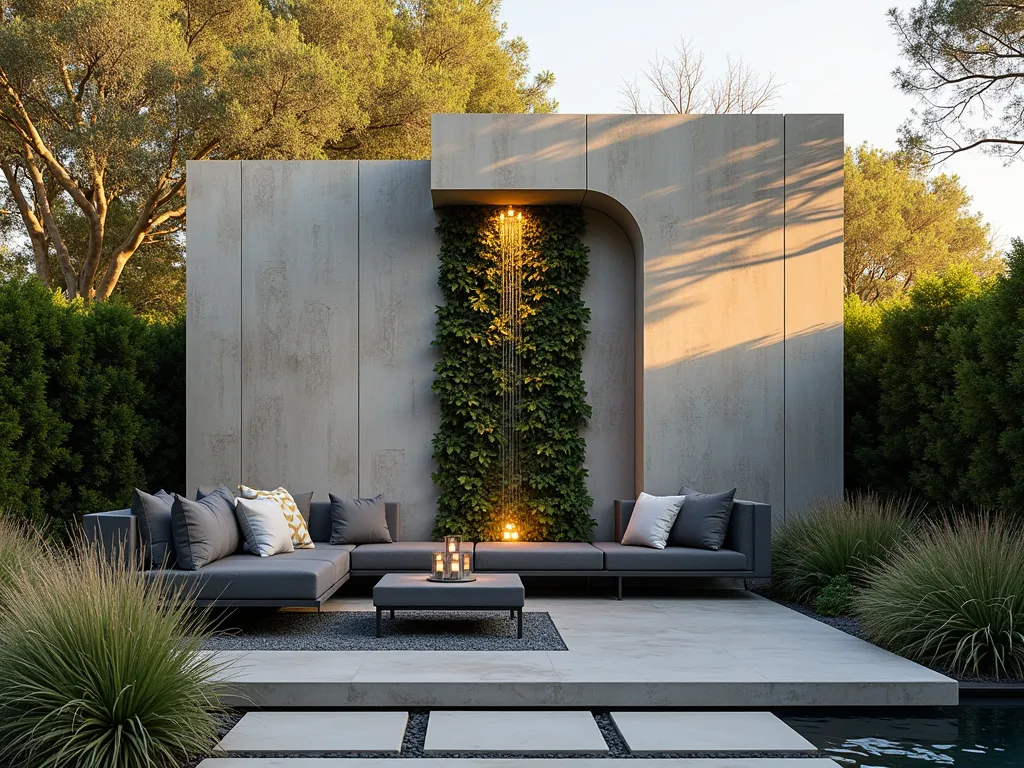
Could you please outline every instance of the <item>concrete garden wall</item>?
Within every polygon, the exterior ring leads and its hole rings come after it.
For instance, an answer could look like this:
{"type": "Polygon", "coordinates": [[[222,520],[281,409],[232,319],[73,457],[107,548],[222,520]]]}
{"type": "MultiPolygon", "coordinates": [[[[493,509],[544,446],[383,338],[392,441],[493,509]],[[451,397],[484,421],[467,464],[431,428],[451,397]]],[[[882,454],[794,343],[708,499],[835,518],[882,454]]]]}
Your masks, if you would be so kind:
{"type": "Polygon", "coordinates": [[[573,203],[586,205],[592,274],[584,294],[593,314],[584,375],[595,416],[585,430],[598,539],[611,536],[611,499],[640,491],[673,493],[682,482],[714,490],[737,485],[742,496],[771,502],[780,515],[842,490],[842,119],[836,116],[435,116],[432,161],[199,162],[188,165],[187,479],[190,487],[225,482],[362,495],[380,492],[405,505],[406,537],[427,537],[434,521],[431,445],[439,414],[432,392],[434,309],[439,302],[435,205],[474,203],[573,203]]]}

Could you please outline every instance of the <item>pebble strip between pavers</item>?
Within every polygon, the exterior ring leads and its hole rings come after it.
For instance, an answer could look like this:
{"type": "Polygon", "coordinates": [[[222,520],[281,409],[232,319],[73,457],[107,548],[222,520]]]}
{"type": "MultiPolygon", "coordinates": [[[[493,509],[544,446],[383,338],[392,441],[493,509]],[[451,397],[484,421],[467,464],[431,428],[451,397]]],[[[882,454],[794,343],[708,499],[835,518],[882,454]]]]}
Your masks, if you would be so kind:
{"type": "MultiPolygon", "coordinates": [[[[412,768],[452,768],[452,758],[393,759],[353,758],[234,758],[211,758],[200,764],[199,768],[412,768]]],[[[841,768],[835,761],[823,758],[749,758],[693,758],[644,760],[643,764],[652,768],[841,768]]],[[[629,768],[638,764],[636,760],[617,758],[564,759],[560,758],[540,758],[527,761],[530,768],[629,768]]],[[[457,759],[459,768],[509,768],[523,765],[525,761],[520,759],[478,758],[457,759]]]]}

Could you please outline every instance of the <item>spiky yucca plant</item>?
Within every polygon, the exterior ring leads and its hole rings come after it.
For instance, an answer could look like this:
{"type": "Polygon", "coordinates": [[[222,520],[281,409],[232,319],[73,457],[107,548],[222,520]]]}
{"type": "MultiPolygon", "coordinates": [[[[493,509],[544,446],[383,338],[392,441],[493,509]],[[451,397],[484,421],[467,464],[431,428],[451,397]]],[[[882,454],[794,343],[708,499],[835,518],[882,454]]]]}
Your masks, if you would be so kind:
{"type": "Polygon", "coordinates": [[[844,499],[819,503],[802,516],[778,525],[773,533],[772,552],[772,588],[784,598],[800,602],[812,602],[823,588],[838,576],[846,576],[855,587],[862,581],[862,575],[888,554],[896,545],[910,537],[916,523],[917,508],[905,497],[882,498],[872,493],[855,493],[844,499]]]}
{"type": "Polygon", "coordinates": [[[1018,522],[1008,522],[987,514],[975,515],[960,514],[949,520],[927,526],[920,538],[903,543],[893,554],[884,568],[867,575],[864,588],[853,602],[866,630],[874,641],[906,657],[962,675],[987,675],[1018,678],[1024,674],[1024,527],[1018,522]]]}
{"type": "Polygon", "coordinates": [[[158,586],[148,583],[141,572],[103,563],[96,551],[83,548],[78,555],[57,557],[52,567],[29,574],[23,571],[0,589],[0,603],[9,606],[0,624],[0,763],[37,768],[160,768],[180,765],[185,757],[211,748],[217,731],[214,715],[218,709],[217,667],[200,650],[205,640],[205,618],[191,609],[187,602],[162,601],[158,586]]]}

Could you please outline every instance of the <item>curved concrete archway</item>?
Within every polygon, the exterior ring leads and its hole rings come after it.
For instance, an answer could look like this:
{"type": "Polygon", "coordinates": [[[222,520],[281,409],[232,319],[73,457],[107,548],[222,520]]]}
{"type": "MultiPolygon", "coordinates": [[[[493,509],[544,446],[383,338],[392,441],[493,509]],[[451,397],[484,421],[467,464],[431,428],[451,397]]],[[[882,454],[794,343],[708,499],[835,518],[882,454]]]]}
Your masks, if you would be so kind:
{"type": "Polygon", "coordinates": [[[674,493],[682,482],[714,490],[737,485],[742,496],[770,501],[779,513],[803,511],[814,499],[842,494],[842,116],[832,115],[435,115],[433,123],[431,190],[435,206],[458,204],[581,204],[612,216],[628,235],[636,258],[636,491],[674,493]]]}

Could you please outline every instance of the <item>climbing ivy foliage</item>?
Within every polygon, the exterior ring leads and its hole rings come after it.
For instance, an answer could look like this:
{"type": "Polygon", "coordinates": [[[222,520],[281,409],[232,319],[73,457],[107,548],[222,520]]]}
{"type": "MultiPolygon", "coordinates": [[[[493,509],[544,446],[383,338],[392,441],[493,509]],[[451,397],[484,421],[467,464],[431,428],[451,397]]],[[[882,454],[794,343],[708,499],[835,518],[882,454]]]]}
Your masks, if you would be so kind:
{"type": "Polygon", "coordinates": [[[589,271],[588,249],[580,240],[586,228],[582,208],[571,206],[523,207],[522,392],[521,414],[516,427],[520,432],[523,504],[515,513],[500,508],[501,478],[502,328],[499,318],[501,290],[499,208],[473,206],[443,209],[437,231],[442,243],[439,280],[444,302],[437,310],[437,333],[434,344],[440,351],[433,391],[440,397],[441,425],[432,442],[437,469],[432,478],[440,488],[435,535],[456,534],[476,541],[500,539],[503,524],[514,521],[523,540],[589,540],[595,523],[589,512],[593,501],[586,489],[585,444],[580,429],[591,414],[581,373],[590,313],[581,296],[589,271]]]}

